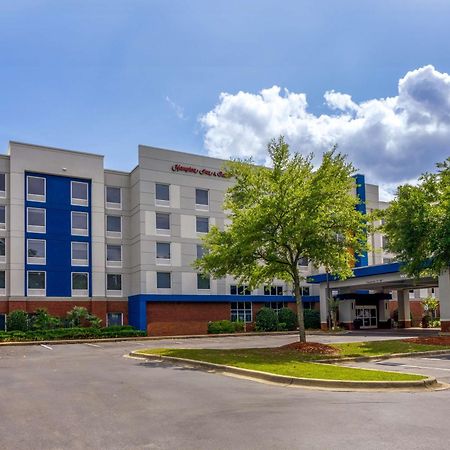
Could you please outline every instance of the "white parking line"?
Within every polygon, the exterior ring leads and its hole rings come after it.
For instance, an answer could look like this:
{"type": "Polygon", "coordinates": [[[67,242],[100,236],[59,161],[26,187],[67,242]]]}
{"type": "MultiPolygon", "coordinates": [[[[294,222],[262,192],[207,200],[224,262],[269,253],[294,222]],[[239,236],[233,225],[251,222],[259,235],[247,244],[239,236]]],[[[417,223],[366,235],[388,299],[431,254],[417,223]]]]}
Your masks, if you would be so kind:
{"type": "MultiPolygon", "coordinates": [[[[437,370],[446,371],[450,371],[450,368],[443,368],[435,367],[423,366],[413,365],[403,364],[399,364],[395,366],[397,367],[414,368],[415,368],[431,370],[437,370]]],[[[377,363],[381,365],[383,364],[379,363],[377,363]]]]}
{"type": "Polygon", "coordinates": [[[40,344],[40,346],[45,348],[49,350],[53,350],[53,348],[49,346],[44,344],[40,344]]]}
{"type": "Polygon", "coordinates": [[[85,345],[99,348],[103,348],[99,345],[90,343],[86,343],[85,345]]]}

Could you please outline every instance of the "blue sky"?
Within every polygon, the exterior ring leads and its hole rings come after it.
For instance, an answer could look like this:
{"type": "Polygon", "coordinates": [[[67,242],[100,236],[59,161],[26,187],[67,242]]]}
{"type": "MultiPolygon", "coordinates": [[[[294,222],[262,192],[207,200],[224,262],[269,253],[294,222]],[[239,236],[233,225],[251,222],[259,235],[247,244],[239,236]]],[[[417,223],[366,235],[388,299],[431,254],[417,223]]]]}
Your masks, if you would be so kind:
{"type": "MultiPolygon", "coordinates": [[[[219,96],[222,91],[234,96],[240,91],[253,96],[275,85],[281,88],[280,98],[287,99],[285,91],[306,94],[308,112],[318,118],[321,114],[342,115],[344,111],[324,101],[324,93],[331,90],[348,95],[359,105],[368,100],[398,96],[398,81],[412,71],[428,65],[434,65],[433,80],[450,72],[450,59],[448,55],[450,2],[442,0],[314,1],[255,1],[103,0],[16,1],[0,3],[0,144],[5,150],[9,139],[105,154],[107,168],[130,169],[135,165],[138,143],[197,153],[208,153],[226,157],[234,154],[233,148],[220,148],[218,134],[233,133],[224,126],[219,130],[209,121],[199,119],[223,104],[219,96]]],[[[419,165],[403,176],[393,174],[389,182],[411,178],[420,169],[419,165]]],[[[238,119],[252,125],[258,112],[253,112],[238,119]]],[[[230,122],[230,116],[216,110],[215,119],[230,122]]],[[[443,147],[435,156],[441,160],[450,152],[443,147]]],[[[362,153],[371,152],[369,139],[360,149],[362,153]]],[[[298,142],[306,153],[311,140],[298,142]]],[[[262,150],[258,148],[255,159],[262,159],[262,150]]],[[[372,174],[372,180],[380,182],[380,174],[372,174]]],[[[277,133],[280,127],[264,126],[277,133]]],[[[365,170],[365,159],[356,161],[365,170]]],[[[311,149],[321,151],[317,143],[311,149]]]]}

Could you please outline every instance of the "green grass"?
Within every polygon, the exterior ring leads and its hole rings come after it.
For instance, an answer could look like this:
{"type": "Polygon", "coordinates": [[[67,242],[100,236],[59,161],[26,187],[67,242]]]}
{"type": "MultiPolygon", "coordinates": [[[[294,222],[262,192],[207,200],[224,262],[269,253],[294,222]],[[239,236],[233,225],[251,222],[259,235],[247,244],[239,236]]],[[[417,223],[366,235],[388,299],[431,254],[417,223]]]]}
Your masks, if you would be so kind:
{"type": "Polygon", "coordinates": [[[227,365],[277,374],[305,378],[314,378],[330,380],[373,381],[407,381],[424,379],[425,377],[418,375],[350,368],[327,364],[319,364],[310,361],[313,359],[317,359],[319,355],[304,355],[295,350],[276,348],[264,348],[260,349],[233,349],[229,350],[209,349],[156,349],[140,350],[142,353],[176,357],[227,365]]]}

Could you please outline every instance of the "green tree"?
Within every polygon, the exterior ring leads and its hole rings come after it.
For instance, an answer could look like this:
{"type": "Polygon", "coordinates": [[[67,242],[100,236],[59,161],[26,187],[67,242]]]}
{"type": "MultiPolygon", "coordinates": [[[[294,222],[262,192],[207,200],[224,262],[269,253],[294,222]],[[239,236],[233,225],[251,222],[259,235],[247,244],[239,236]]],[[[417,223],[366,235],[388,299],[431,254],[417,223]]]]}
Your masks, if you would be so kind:
{"type": "Polygon", "coordinates": [[[436,173],[425,173],[420,177],[418,186],[407,185],[399,186],[395,198],[387,209],[381,213],[385,224],[380,228],[388,237],[388,250],[395,254],[403,264],[402,268],[408,275],[416,277],[427,275],[438,276],[443,270],[448,269],[450,262],[450,157],[442,163],[437,164],[438,169],[436,173]]]}
{"type": "Polygon", "coordinates": [[[277,141],[271,141],[267,147],[273,168],[252,165],[250,161],[232,161],[227,164],[226,170],[234,179],[234,183],[225,194],[224,209],[232,223],[222,231],[213,226],[204,240],[206,251],[202,258],[196,261],[195,267],[203,273],[207,273],[218,279],[228,274],[232,275],[240,282],[254,288],[264,283],[270,283],[276,278],[292,283],[297,309],[300,341],[306,341],[300,285],[302,278],[298,263],[306,256],[316,267],[325,267],[330,274],[344,278],[350,276],[354,256],[350,248],[358,255],[366,248],[366,238],[364,217],[355,207],[359,201],[351,192],[355,184],[353,176],[354,168],[335,148],[324,154],[319,168],[315,171],[312,162],[313,155],[290,154],[288,145],[281,136],[277,141]]]}

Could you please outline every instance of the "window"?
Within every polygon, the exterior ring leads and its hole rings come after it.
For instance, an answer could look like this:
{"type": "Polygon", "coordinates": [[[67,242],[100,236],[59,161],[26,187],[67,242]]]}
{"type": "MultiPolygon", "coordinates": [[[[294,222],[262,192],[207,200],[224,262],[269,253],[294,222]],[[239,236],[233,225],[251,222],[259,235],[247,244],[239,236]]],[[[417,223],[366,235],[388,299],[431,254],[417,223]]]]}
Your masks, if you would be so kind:
{"type": "Polygon", "coordinates": [[[156,213],[156,229],[163,230],[170,230],[170,214],[164,213],[156,213]]]}
{"type": "Polygon", "coordinates": [[[0,290],[5,290],[6,277],[5,276],[5,271],[3,270],[4,271],[0,271],[0,290]]]}
{"type": "Polygon", "coordinates": [[[117,313],[109,312],[111,313],[107,313],[107,325],[108,327],[113,326],[122,326],[123,324],[123,313],[117,313]]]}
{"type": "Polygon", "coordinates": [[[79,212],[71,211],[71,218],[72,222],[71,227],[71,235],[77,235],[88,236],[88,213],[84,212],[79,212]]]}
{"type": "Polygon", "coordinates": [[[122,247],[119,245],[107,245],[107,266],[112,267],[121,267],[122,265],[122,247]]]}
{"type": "Polygon", "coordinates": [[[197,216],[196,219],[196,231],[199,233],[208,233],[209,229],[209,218],[207,217],[201,217],[197,216]]]}
{"type": "Polygon", "coordinates": [[[208,206],[209,204],[209,194],[208,190],[200,189],[196,189],[196,205],[208,206]]]}
{"type": "Polygon", "coordinates": [[[86,242],[72,242],[72,265],[77,266],[84,266],[88,265],[88,243],[86,242]]]}
{"type": "Polygon", "coordinates": [[[43,233],[47,232],[46,231],[46,210],[41,208],[27,208],[27,232],[43,233]]]}
{"type": "Polygon", "coordinates": [[[6,315],[4,314],[0,314],[0,331],[6,331],[6,315]]]}
{"type": "Polygon", "coordinates": [[[198,259],[202,258],[205,253],[205,250],[203,246],[199,244],[198,243],[196,247],[197,251],[197,259],[198,259]]]}
{"type": "Polygon", "coordinates": [[[85,182],[71,181],[71,204],[74,205],[88,206],[88,183],[85,182]]]}
{"type": "Polygon", "coordinates": [[[41,239],[27,239],[27,264],[46,264],[46,241],[41,239]]]}
{"type": "Polygon", "coordinates": [[[389,264],[394,262],[394,258],[384,257],[383,258],[383,264],[389,264]]]}
{"type": "Polygon", "coordinates": [[[31,176],[27,176],[27,200],[31,201],[44,202],[46,201],[46,179],[42,177],[31,176]]]}
{"type": "Polygon", "coordinates": [[[159,259],[170,259],[171,255],[170,250],[170,243],[162,242],[157,242],[156,245],[156,258],[159,259]]]}
{"type": "Polygon", "coordinates": [[[283,286],[264,286],[264,295],[279,295],[279,296],[283,295],[283,286]]]}
{"type": "Polygon", "coordinates": [[[389,245],[389,241],[387,236],[383,235],[382,236],[382,248],[386,250],[387,249],[389,245]]]}
{"type": "Polygon", "coordinates": [[[6,242],[5,238],[0,238],[0,262],[5,262],[6,258],[6,242]]]}
{"type": "Polygon", "coordinates": [[[230,294],[233,295],[251,295],[251,292],[247,285],[230,285],[230,294]]]}
{"type": "Polygon", "coordinates": [[[304,296],[309,296],[310,294],[310,287],[308,286],[303,286],[299,289],[301,290],[301,295],[304,296]]]}
{"type": "Polygon", "coordinates": [[[197,274],[197,289],[202,290],[209,290],[210,288],[210,277],[202,274],[197,274]]]}
{"type": "Polygon", "coordinates": [[[169,185],[165,184],[159,184],[157,183],[155,187],[155,196],[156,200],[161,200],[159,201],[167,202],[170,200],[170,196],[169,185]]]}
{"type": "Polygon", "coordinates": [[[46,283],[46,272],[42,271],[28,271],[27,274],[27,281],[28,295],[45,295],[46,283]]]}
{"type": "Polygon", "coordinates": [[[309,259],[306,257],[301,257],[299,261],[298,265],[302,267],[308,267],[309,263],[309,259]]]}
{"type": "Polygon", "coordinates": [[[112,237],[121,237],[122,231],[122,220],[121,216],[113,216],[110,215],[106,216],[106,224],[107,236],[112,237]]]}
{"type": "Polygon", "coordinates": [[[112,291],[121,292],[122,290],[122,278],[121,274],[107,274],[107,291],[112,291]]]}
{"type": "Polygon", "coordinates": [[[0,173],[0,197],[6,197],[6,177],[5,173],[0,173]]]}
{"type": "Polygon", "coordinates": [[[89,292],[89,286],[88,288],[89,280],[88,273],[82,272],[72,272],[72,296],[88,296],[89,292]]]}
{"type": "Polygon", "coordinates": [[[287,307],[287,303],[283,302],[277,302],[272,301],[270,302],[266,302],[264,305],[265,307],[273,309],[277,314],[282,308],[283,308],[287,307]]]}
{"type": "Polygon", "coordinates": [[[121,209],[122,205],[121,192],[121,188],[119,187],[115,187],[107,186],[106,189],[106,206],[107,208],[116,209],[121,209]]]}
{"type": "Polygon", "coordinates": [[[169,272],[157,272],[157,288],[160,289],[167,289],[171,288],[171,273],[169,272]]]}
{"type": "Polygon", "coordinates": [[[247,323],[252,322],[252,302],[231,302],[231,321],[242,321],[247,323]]]}
{"type": "Polygon", "coordinates": [[[5,229],[6,227],[6,207],[5,205],[1,205],[0,208],[0,229],[5,229]]]}

